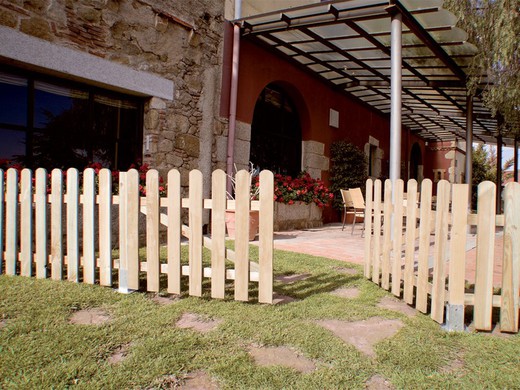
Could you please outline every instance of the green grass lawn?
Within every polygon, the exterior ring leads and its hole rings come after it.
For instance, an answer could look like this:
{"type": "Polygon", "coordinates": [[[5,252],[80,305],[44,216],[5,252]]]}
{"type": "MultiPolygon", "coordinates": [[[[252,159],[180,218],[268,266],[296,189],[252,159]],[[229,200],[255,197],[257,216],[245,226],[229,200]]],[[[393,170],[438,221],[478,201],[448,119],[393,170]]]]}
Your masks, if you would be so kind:
{"type": "MultiPolygon", "coordinates": [[[[101,389],[119,388],[128,389],[169,388],[160,380],[169,374],[182,379],[187,373],[203,369],[225,389],[362,389],[369,378],[376,374],[384,376],[397,388],[520,388],[520,336],[502,338],[470,333],[456,334],[446,333],[427,316],[419,314],[410,318],[400,313],[378,308],[377,304],[387,293],[362,277],[361,268],[356,276],[338,272],[337,267],[349,266],[342,262],[276,250],[275,255],[275,274],[308,273],[311,277],[287,286],[275,281],[275,292],[300,299],[289,304],[277,306],[235,302],[230,299],[222,301],[184,296],[171,305],[161,305],[151,300],[151,295],[143,293],[123,295],[109,288],[18,277],[0,276],[0,319],[4,319],[0,332],[0,389],[64,388],[71,387],[101,389]],[[332,319],[355,321],[375,316],[399,319],[406,325],[395,336],[376,345],[376,358],[369,358],[316,324],[315,320],[332,319]],[[304,374],[282,366],[258,367],[248,352],[248,347],[252,345],[288,346],[315,362],[317,370],[304,374]],[[219,318],[222,322],[214,331],[203,333],[174,327],[175,322],[186,312],[196,313],[206,318],[219,318]],[[74,310],[101,307],[111,314],[112,320],[100,326],[70,324],[69,319],[74,310]],[[353,299],[340,298],[329,293],[338,287],[355,287],[360,289],[360,297],[353,299]],[[107,359],[122,345],[128,346],[128,356],[118,364],[111,364],[107,359]],[[458,360],[464,362],[447,369],[450,363],[458,360]]],[[[252,255],[256,254],[257,248],[251,247],[252,255]]]]}

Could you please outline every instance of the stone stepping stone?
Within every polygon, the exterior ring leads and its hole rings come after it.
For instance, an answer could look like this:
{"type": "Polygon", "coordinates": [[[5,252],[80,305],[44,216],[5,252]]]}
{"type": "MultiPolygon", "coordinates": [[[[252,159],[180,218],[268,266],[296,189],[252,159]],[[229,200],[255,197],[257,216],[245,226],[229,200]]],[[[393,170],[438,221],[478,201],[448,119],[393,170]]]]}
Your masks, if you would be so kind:
{"type": "Polygon", "coordinates": [[[352,288],[338,288],[330,293],[339,297],[350,299],[354,299],[358,297],[360,295],[360,291],[359,288],[355,287],[350,287],[352,288]]]}
{"type": "Polygon", "coordinates": [[[120,363],[121,362],[126,358],[128,354],[128,350],[130,346],[129,344],[125,344],[118,347],[114,350],[113,354],[109,356],[107,360],[109,364],[115,365],[120,363]]]}
{"type": "Polygon", "coordinates": [[[299,301],[299,300],[293,297],[285,295],[278,294],[274,294],[273,297],[273,304],[276,305],[282,305],[297,301],[299,301]]]}
{"type": "Polygon", "coordinates": [[[176,323],[175,326],[179,328],[192,329],[199,332],[204,333],[211,331],[217,327],[223,321],[219,319],[208,319],[193,313],[184,313],[181,317],[176,323]]]}
{"type": "Polygon", "coordinates": [[[404,325],[402,321],[386,319],[379,317],[373,317],[367,320],[353,322],[338,320],[327,320],[317,321],[317,324],[329,330],[345,342],[352,345],[361,352],[371,357],[375,357],[374,345],[387,338],[394,336],[404,325]]]}
{"type": "Polygon", "coordinates": [[[315,364],[309,359],[297,353],[293,350],[287,347],[280,346],[276,347],[258,347],[252,346],[248,349],[250,354],[254,359],[256,364],[260,366],[273,366],[277,365],[291,368],[302,373],[308,373],[314,371],[316,368],[315,364]]]}
{"type": "Polygon", "coordinates": [[[341,273],[346,274],[352,275],[356,275],[361,274],[359,273],[361,272],[356,269],[344,267],[334,267],[334,271],[335,270],[341,273]]]}
{"type": "Polygon", "coordinates": [[[275,277],[275,281],[278,281],[285,284],[290,284],[307,279],[308,278],[313,275],[305,273],[307,274],[298,274],[284,275],[280,275],[275,277]]]}
{"type": "Polygon", "coordinates": [[[381,375],[377,374],[373,376],[365,383],[365,388],[368,390],[393,390],[394,388],[388,380],[381,375]]]}
{"type": "Polygon", "coordinates": [[[180,299],[179,296],[174,295],[164,296],[163,296],[156,294],[155,295],[151,297],[151,300],[159,304],[160,305],[169,305],[177,302],[181,300],[180,299]]]}
{"type": "Polygon", "coordinates": [[[111,317],[105,310],[98,308],[88,308],[90,309],[79,310],[74,313],[69,320],[70,324],[87,325],[95,325],[99,326],[109,321],[111,317]]]}
{"type": "Polygon", "coordinates": [[[179,387],[171,387],[176,388],[187,390],[218,390],[219,388],[209,375],[203,371],[194,371],[196,372],[189,373],[181,383],[179,387]]]}
{"type": "Polygon", "coordinates": [[[393,311],[399,312],[408,316],[408,317],[412,317],[416,315],[417,311],[413,308],[404,302],[400,300],[390,297],[383,297],[377,305],[377,307],[393,311]]]}

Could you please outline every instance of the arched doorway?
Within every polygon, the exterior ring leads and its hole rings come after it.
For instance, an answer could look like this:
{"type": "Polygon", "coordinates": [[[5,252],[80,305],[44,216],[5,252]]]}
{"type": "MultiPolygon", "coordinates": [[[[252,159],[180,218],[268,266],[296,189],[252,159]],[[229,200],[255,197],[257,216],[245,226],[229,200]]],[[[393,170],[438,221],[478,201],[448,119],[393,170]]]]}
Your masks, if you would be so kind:
{"type": "Polygon", "coordinates": [[[422,170],[422,155],[421,150],[418,143],[414,143],[411,150],[410,161],[410,179],[414,179],[418,181],[422,180],[423,173],[422,170]]]}
{"type": "Polygon", "coordinates": [[[302,139],[299,115],[291,99],[283,88],[275,84],[269,84],[262,92],[256,101],[251,129],[251,146],[250,159],[253,164],[263,169],[268,169],[276,173],[288,174],[295,176],[301,171],[301,147],[302,139]]]}

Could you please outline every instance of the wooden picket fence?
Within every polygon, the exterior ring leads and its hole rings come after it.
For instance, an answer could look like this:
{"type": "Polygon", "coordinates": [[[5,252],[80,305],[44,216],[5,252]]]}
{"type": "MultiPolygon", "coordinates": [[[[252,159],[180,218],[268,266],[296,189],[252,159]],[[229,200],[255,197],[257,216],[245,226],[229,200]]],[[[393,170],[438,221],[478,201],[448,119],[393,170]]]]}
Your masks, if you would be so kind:
{"type": "Polygon", "coordinates": [[[496,185],[485,181],[478,186],[478,210],[476,214],[469,212],[468,184],[450,184],[446,181],[440,181],[437,186],[436,205],[432,207],[432,181],[422,180],[419,200],[417,181],[408,180],[406,197],[403,190],[404,184],[402,180],[395,181],[395,187],[390,180],[385,181],[383,190],[381,181],[368,180],[366,185],[365,252],[365,262],[364,273],[366,277],[424,313],[430,312],[432,319],[439,323],[444,323],[448,330],[464,330],[465,306],[473,306],[473,322],[476,330],[492,330],[493,309],[499,310],[500,331],[518,333],[520,273],[520,183],[507,183],[504,193],[504,215],[496,215],[496,185]],[[494,263],[501,260],[494,257],[497,228],[503,231],[502,278],[499,294],[494,294],[493,277],[494,263]],[[467,240],[470,229],[476,230],[476,273],[474,283],[467,283],[467,240]]]}
{"type": "Polygon", "coordinates": [[[161,285],[161,276],[166,276],[167,293],[182,294],[182,276],[188,276],[188,295],[202,296],[204,277],[211,280],[211,298],[225,298],[226,280],[234,280],[234,300],[246,301],[250,299],[250,282],[258,282],[258,302],[272,303],[273,268],[273,174],[268,171],[260,172],[259,200],[250,200],[250,175],[246,170],[236,173],[236,200],[226,200],[226,173],[219,169],[212,173],[211,199],[203,199],[203,177],[200,171],[191,171],[189,175],[189,198],[182,198],[180,172],[171,169],[167,178],[167,197],[160,197],[158,172],[152,169],[146,173],[146,197],[141,197],[139,191],[139,173],[135,170],[119,173],[119,195],[113,195],[111,172],[107,169],[100,170],[98,174],[91,168],[86,169],[81,176],[75,168],[67,170],[65,183],[63,171],[56,169],[50,174],[40,167],[34,174],[30,169],[0,171],[0,274],[30,276],[109,286],[117,284],[121,293],[140,289],[140,276],[146,275],[146,291],[159,292],[161,285]],[[249,209],[259,210],[259,263],[249,260],[249,209]],[[225,247],[225,209],[236,210],[236,235],[234,252],[225,247]],[[160,262],[160,224],[167,225],[167,263],[160,262]],[[146,214],[146,243],[140,245],[138,224],[140,213],[146,214]],[[203,236],[203,211],[211,209],[211,236],[203,236]],[[188,239],[189,261],[181,260],[181,235],[188,239]],[[112,222],[115,213],[120,234],[118,242],[112,242],[112,222]],[[211,266],[203,266],[203,246],[211,250],[211,266]],[[182,225],[181,209],[188,209],[189,225],[182,225]],[[139,246],[146,247],[146,261],[139,261],[139,246]],[[118,259],[113,254],[113,247],[119,248],[118,259]]]}

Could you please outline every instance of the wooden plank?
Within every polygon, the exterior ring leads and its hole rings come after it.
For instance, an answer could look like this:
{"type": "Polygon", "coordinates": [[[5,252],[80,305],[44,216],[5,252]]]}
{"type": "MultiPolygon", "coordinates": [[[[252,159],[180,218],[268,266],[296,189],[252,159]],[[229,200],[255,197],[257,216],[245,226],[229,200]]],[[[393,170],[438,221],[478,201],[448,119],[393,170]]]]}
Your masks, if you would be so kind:
{"type": "Polygon", "coordinates": [[[146,235],[147,239],[146,248],[148,268],[147,273],[147,291],[159,292],[160,268],[159,251],[160,247],[159,232],[159,224],[160,226],[159,215],[160,211],[159,206],[159,176],[158,171],[151,169],[146,174],[146,205],[147,209],[146,220],[146,235]]]}
{"type": "Polygon", "coordinates": [[[393,244],[392,257],[392,275],[391,282],[392,280],[391,293],[400,298],[401,293],[402,267],[402,258],[401,254],[402,250],[402,240],[403,220],[404,184],[403,180],[399,179],[395,182],[393,193],[393,207],[394,211],[393,218],[393,228],[391,234],[393,235],[392,240],[393,244]]]}
{"type": "Polygon", "coordinates": [[[227,176],[225,172],[221,170],[215,170],[212,174],[212,189],[211,234],[211,267],[212,271],[211,280],[211,294],[212,298],[224,299],[225,295],[225,218],[226,200],[226,182],[227,176]]]}
{"type": "Polygon", "coordinates": [[[20,188],[20,233],[21,231],[20,239],[21,275],[29,277],[32,276],[33,250],[33,208],[32,203],[33,199],[32,192],[32,172],[28,169],[23,169],[21,173],[20,188]]]}
{"type": "Polygon", "coordinates": [[[414,294],[414,278],[415,268],[414,263],[415,253],[416,229],[418,209],[416,206],[417,204],[417,181],[413,179],[408,181],[407,188],[407,195],[406,222],[405,245],[405,258],[404,281],[404,301],[408,304],[413,304],[414,294]]]}
{"type": "Polygon", "coordinates": [[[441,180],[437,186],[436,224],[435,229],[434,256],[433,283],[431,311],[431,315],[432,319],[439,323],[444,323],[444,317],[446,280],[446,269],[448,242],[449,220],[450,184],[445,180],[441,180]]]}
{"type": "Polygon", "coordinates": [[[364,229],[365,234],[364,245],[364,276],[369,280],[371,276],[372,266],[372,226],[373,222],[372,218],[373,208],[373,182],[371,179],[367,179],[366,184],[365,216],[364,221],[365,226],[364,229]]]}
{"type": "Polygon", "coordinates": [[[448,304],[459,306],[464,305],[465,283],[465,262],[466,252],[467,230],[467,222],[469,187],[467,184],[453,184],[452,211],[452,223],[450,245],[449,280],[448,286],[449,296],[448,304]]]}
{"type": "Polygon", "coordinates": [[[259,302],[272,304],[273,300],[273,248],[274,244],[273,237],[274,203],[274,176],[272,172],[265,170],[260,173],[260,205],[259,238],[259,302]]]}
{"type": "Polygon", "coordinates": [[[95,253],[95,197],[96,193],[95,184],[95,171],[91,168],[84,169],[83,178],[83,254],[82,258],[83,272],[83,282],[89,284],[95,284],[95,279],[96,262],[95,253]]]}
{"type": "Polygon", "coordinates": [[[383,248],[381,269],[382,271],[381,287],[389,291],[390,283],[390,254],[392,245],[391,228],[391,224],[393,212],[392,207],[392,183],[388,178],[385,182],[384,195],[384,214],[383,237],[383,248]]]}
{"type": "Polygon", "coordinates": [[[235,285],[235,300],[242,301],[248,301],[249,267],[249,205],[250,197],[249,193],[250,183],[250,173],[242,169],[235,175],[236,187],[235,199],[236,203],[235,224],[236,228],[235,243],[235,252],[236,256],[235,263],[235,270],[236,274],[235,285]]]}
{"type": "MultiPolygon", "coordinates": [[[[372,252],[373,256],[372,261],[373,266],[372,277],[373,282],[379,285],[380,280],[381,250],[381,180],[377,179],[374,183],[374,210],[373,235],[373,248],[372,252]]],[[[365,233],[369,234],[370,232],[365,233]]]]}
{"type": "Polygon", "coordinates": [[[119,175],[119,260],[119,268],[118,277],[119,291],[125,293],[129,293],[128,268],[128,254],[129,250],[128,223],[128,181],[126,172],[120,172],[119,175]]]}
{"type": "Polygon", "coordinates": [[[112,286],[112,252],[111,248],[112,232],[112,215],[111,211],[112,201],[112,176],[110,170],[106,169],[101,169],[99,173],[99,257],[99,281],[102,286],[112,286]]]}
{"type": "Polygon", "coordinates": [[[35,246],[36,268],[36,278],[47,278],[48,276],[48,239],[47,216],[47,171],[41,167],[36,170],[35,193],[35,246]]]}
{"type": "Polygon", "coordinates": [[[181,294],[181,227],[182,223],[181,218],[181,198],[180,173],[176,170],[169,170],[168,177],[167,220],[168,224],[167,237],[168,250],[167,248],[168,278],[168,292],[174,294],[181,294]]]}
{"type": "Polygon", "coordinates": [[[5,174],[4,170],[0,169],[0,276],[3,272],[4,252],[4,235],[5,229],[4,231],[5,199],[5,174]]]}
{"type": "Polygon", "coordinates": [[[63,185],[62,172],[58,169],[54,169],[51,173],[51,249],[50,253],[51,261],[51,278],[55,280],[61,280],[63,277],[63,267],[64,263],[63,250],[62,210],[63,206],[63,185]]]}
{"type": "Polygon", "coordinates": [[[202,173],[197,170],[192,170],[189,175],[189,200],[190,204],[189,213],[189,229],[190,233],[189,246],[189,264],[190,268],[189,285],[189,294],[193,296],[202,296],[202,256],[203,240],[202,236],[203,188],[203,180],[202,173]]]}
{"type": "Polygon", "coordinates": [[[432,182],[428,179],[424,179],[421,184],[420,220],[419,233],[418,267],[417,287],[416,298],[416,309],[424,313],[427,312],[428,285],[429,266],[428,261],[430,239],[430,234],[432,215],[431,211],[432,191],[432,182]]]}
{"type": "Polygon", "coordinates": [[[519,297],[518,295],[520,287],[520,184],[512,182],[507,184],[505,188],[504,197],[505,222],[503,239],[504,245],[502,279],[502,298],[500,314],[500,329],[504,332],[518,332],[519,312],[519,297]]]}
{"type": "Polygon", "coordinates": [[[67,204],[66,210],[67,216],[67,280],[75,282],[79,282],[79,269],[80,265],[79,242],[79,220],[78,216],[79,202],[79,177],[78,170],[74,168],[70,168],[67,172],[66,202],[67,204]]]}
{"type": "Polygon", "coordinates": [[[139,219],[140,202],[139,191],[139,175],[138,171],[134,169],[130,169],[127,173],[127,187],[128,191],[127,196],[127,224],[128,246],[128,288],[131,290],[139,290],[139,231],[138,227],[139,219]]]}
{"type": "Polygon", "coordinates": [[[16,169],[11,168],[7,170],[6,193],[6,224],[5,228],[6,234],[6,275],[16,275],[18,252],[18,194],[18,173],[16,169]]]}
{"type": "Polygon", "coordinates": [[[478,199],[477,203],[478,211],[477,239],[476,258],[476,272],[474,317],[475,329],[480,330],[491,330],[492,326],[492,307],[493,285],[493,259],[494,253],[495,231],[494,220],[495,222],[495,210],[496,188],[495,184],[491,182],[484,182],[479,184],[478,189],[478,199]]]}

